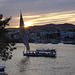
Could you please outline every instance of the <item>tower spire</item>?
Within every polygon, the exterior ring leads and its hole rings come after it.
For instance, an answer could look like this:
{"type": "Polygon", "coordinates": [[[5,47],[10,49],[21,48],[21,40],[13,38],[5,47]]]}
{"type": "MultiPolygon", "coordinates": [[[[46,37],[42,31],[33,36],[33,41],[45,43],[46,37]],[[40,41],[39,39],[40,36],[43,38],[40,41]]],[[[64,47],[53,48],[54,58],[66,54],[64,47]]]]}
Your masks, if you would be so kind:
{"type": "Polygon", "coordinates": [[[24,28],[24,22],[22,16],[21,9],[20,11],[20,28],[24,28]]]}
{"type": "Polygon", "coordinates": [[[21,9],[20,12],[20,36],[22,41],[26,47],[26,51],[29,52],[30,50],[28,38],[28,33],[24,27],[24,22],[22,16],[21,9]]]}

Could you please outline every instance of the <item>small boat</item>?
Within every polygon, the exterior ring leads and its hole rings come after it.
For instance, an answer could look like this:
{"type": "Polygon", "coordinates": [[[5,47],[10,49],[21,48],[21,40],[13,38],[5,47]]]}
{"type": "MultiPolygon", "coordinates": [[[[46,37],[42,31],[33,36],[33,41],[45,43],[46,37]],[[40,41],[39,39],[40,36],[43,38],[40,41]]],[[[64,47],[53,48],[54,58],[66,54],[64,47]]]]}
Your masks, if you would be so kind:
{"type": "Polygon", "coordinates": [[[56,57],[56,50],[54,49],[50,49],[52,50],[48,49],[49,50],[42,49],[36,49],[36,51],[32,51],[28,52],[27,53],[23,51],[23,55],[26,56],[30,56],[37,57],[41,56],[39,57],[56,57]]]}
{"type": "Polygon", "coordinates": [[[7,75],[6,71],[5,73],[5,68],[7,67],[3,66],[0,66],[0,75],[7,75]]]}
{"type": "Polygon", "coordinates": [[[49,50],[41,49],[36,49],[36,51],[31,51],[30,49],[28,37],[28,33],[26,29],[24,28],[24,24],[21,11],[20,12],[20,35],[22,43],[24,43],[24,44],[26,47],[26,52],[23,51],[23,55],[26,56],[31,56],[36,57],[37,55],[37,57],[41,56],[46,57],[56,57],[56,50],[54,49],[47,49],[49,50]]]}

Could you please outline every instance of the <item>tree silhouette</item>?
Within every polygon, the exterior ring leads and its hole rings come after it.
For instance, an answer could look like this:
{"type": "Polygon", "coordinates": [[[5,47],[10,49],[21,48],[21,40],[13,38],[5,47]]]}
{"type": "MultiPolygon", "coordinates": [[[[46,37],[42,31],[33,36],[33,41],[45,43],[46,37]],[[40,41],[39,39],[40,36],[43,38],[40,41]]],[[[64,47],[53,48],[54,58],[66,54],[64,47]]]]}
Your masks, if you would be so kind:
{"type": "Polygon", "coordinates": [[[9,25],[8,23],[11,19],[11,17],[3,19],[3,15],[1,13],[0,16],[0,58],[4,61],[5,61],[12,58],[12,52],[15,48],[16,50],[15,43],[11,42],[13,43],[8,43],[8,39],[10,38],[6,37],[6,33],[10,32],[5,28],[8,24],[9,25]]]}

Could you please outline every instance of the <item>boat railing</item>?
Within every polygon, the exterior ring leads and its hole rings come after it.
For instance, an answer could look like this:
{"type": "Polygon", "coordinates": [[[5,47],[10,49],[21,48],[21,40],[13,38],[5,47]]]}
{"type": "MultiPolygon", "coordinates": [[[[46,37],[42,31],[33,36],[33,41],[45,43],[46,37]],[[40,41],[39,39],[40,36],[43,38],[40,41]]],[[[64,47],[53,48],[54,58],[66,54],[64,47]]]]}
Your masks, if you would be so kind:
{"type": "Polygon", "coordinates": [[[37,49],[36,52],[39,53],[45,53],[50,54],[48,53],[52,54],[56,54],[56,50],[54,49],[52,49],[48,50],[50,49],[46,50],[42,49],[37,49]]]}

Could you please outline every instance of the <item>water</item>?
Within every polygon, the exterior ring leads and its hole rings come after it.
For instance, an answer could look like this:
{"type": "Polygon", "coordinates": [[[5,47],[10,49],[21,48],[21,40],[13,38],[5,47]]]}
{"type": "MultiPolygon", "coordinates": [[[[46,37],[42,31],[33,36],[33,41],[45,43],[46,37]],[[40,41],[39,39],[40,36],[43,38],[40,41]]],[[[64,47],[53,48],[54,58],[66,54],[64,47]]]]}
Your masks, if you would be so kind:
{"type": "Polygon", "coordinates": [[[46,49],[48,48],[52,49],[56,49],[57,51],[57,58],[43,57],[29,57],[29,58],[25,56],[24,57],[22,51],[24,50],[24,46],[23,44],[19,44],[15,45],[17,46],[17,50],[16,50],[13,52],[13,56],[12,60],[8,60],[7,62],[4,62],[0,60],[0,65],[4,65],[8,68],[6,68],[6,73],[7,71],[8,75],[75,75],[75,45],[67,44],[32,44],[32,43],[30,44],[31,50],[34,50],[38,48],[44,49],[42,48],[46,49]]]}

